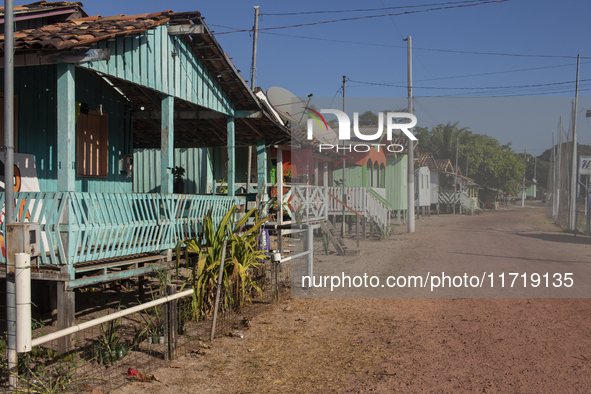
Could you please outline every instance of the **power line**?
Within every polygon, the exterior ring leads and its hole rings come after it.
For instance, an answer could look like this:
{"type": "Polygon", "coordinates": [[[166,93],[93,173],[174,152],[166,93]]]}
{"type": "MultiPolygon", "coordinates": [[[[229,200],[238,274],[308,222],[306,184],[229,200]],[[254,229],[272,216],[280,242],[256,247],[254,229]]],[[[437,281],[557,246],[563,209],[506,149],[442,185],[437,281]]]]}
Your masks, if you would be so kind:
{"type": "MultiPolygon", "coordinates": [[[[262,31],[282,29],[311,26],[356,20],[367,19],[371,19],[394,15],[395,16],[412,14],[432,11],[450,9],[468,7],[492,3],[499,3],[509,1],[507,0],[489,0],[469,4],[452,6],[431,8],[412,11],[407,11],[395,14],[383,14],[363,16],[357,17],[343,18],[331,20],[296,24],[292,25],[263,28],[258,28],[259,32],[262,31]]],[[[240,32],[251,32],[253,29],[244,29],[242,30],[235,30],[227,32],[215,33],[213,35],[219,35],[240,32]]]]}
{"type": "MultiPolygon", "coordinates": [[[[449,87],[445,88],[441,87],[425,86],[413,86],[413,88],[420,89],[462,90],[483,90],[506,89],[513,89],[522,88],[539,87],[568,84],[575,81],[565,81],[563,82],[558,82],[542,84],[519,85],[505,86],[477,87],[449,87]]],[[[395,87],[399,87],[403,88],[405,86],[385,83],[381,83],[367,82],[351,80],[351,82],[364,84],[367,85],[384,86],[395,87]]],[[[586,82],[591,81],[591,79],[584,79],[579,82],[586,82]]]]}
{"type": "MultiPolygon", "coordinates": [[[[484,98],[496,98],[515,97],[536,96],[554,94],[569,93],[573,93],[572,89],[568,90],[555,90],[541,91],[529,93],[523,93],[523,92],[512,94],[501,94],[482,96],[480,97],[484,98]]],[[[484,93],[475,93],[457,94],[453,95],[441,96],[436,95],[426,96],[420,96],[426,98],[434,98],[438,97],[445,98],[452,98],[450,97],[459,98],[471,96],[484,93]]],[[[584,91],[591,91],[591,88],[579,88],[579,92],[584,91]]]]}
{"type": "Polygon", "coordinates": [[[315,14],[345,13],[360,12],[364,12],[379,11],[383,9],[398,9],[415,8],[433,6],[438,6],[454,4],[458,4],[473,3],[473,0],[466,1],[460,1],[440,3],[427,4],[419,5],[412,5],[392,7],[375,8],[363,9],[341,10],[335,10],[313,11],[305,11],[285,13],[270,13],[260,14],[266,16],[295,16],[315,14]]]}
{"type": "MultiPolygon", "coordinates": [[[[418,47],[412,49],[415,50],[431,51],[452,53],[469,54],[495,56],[546,58],[564,58],[566,59],[577,58],[577,56],[564,55],[526,54],[503,53],[497,52],[483,52],[445,49],[427,48],[418,47]]],[[[374,43],[360,42],[307,36],[286,34],[263,31],[259,27],[259,33],[264,34],[286,37],[312,40],[356,45],[371,46],[390,48],[406,49],[406,46],[402,46],[374,43]]],[[[229,32],[213,33],[214,35],[238,32],[250,32],[253,30],[245,29],[238,29],[227,26],[215,24],[209,24],[209,26],[219,27],[232,30],[229,32]]],[[[591,57],[585,56],[581,56],[581,59],[591,59],[591,57]]]]}

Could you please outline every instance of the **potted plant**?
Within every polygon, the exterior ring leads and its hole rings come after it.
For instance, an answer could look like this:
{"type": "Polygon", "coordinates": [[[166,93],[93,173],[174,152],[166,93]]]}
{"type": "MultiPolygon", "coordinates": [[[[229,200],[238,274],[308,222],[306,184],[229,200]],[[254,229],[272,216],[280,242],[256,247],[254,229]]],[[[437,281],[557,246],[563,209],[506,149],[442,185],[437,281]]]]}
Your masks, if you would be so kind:
{"type": "Polygon", "coordinates": [[[177,194],[183,194],[184,192],[184,184],[185,186],[184,180],[185,170],[184,168],[179,166],[175,166],[172,170],[172,175],[173,173],[174,179],[173,192],[177,194]]]}
{"type": "Polygon", "coordinates": [[[291,182],[292,180],[292,172],[290,168],[288,169],[284,169],[283,172],[284,182],[291,182]]]}

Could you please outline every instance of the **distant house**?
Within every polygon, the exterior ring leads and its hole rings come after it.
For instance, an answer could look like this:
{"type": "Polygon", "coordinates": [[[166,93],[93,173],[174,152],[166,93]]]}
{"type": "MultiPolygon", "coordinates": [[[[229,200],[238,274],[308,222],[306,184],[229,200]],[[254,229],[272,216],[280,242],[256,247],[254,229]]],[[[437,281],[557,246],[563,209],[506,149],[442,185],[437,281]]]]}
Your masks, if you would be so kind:
{"type": "Polygon", "coordinates": [[[427,152],[419,155],[418,159],[415,163],[415,186],[416,206],[423,207],[429,207],[438,204],[439,172],[437,165],[432,153],[427,152]]]}
{"type": "Polygon", "coordinates": [[[478,208],[478,194],[479,186],[473,179],[463,175],[461,169],[453,166],[450,159],[435,159],[438,170],[439,191],[438,192],[439,198],[437,203],[450,205],[457,204],[471,211],[478,208]]]}
{"type": "MultiPolygon", "coordinates": [[[[537,197],[537,182],[534,180],[527,180],[526,178],[525,183],[525,198],[528,199],[535,200],[537,197]]],[[[520,190],[517,196],[517,199],[521,199],[522,195],[523,185],[519,185],[519,190],[520,190]]]]}

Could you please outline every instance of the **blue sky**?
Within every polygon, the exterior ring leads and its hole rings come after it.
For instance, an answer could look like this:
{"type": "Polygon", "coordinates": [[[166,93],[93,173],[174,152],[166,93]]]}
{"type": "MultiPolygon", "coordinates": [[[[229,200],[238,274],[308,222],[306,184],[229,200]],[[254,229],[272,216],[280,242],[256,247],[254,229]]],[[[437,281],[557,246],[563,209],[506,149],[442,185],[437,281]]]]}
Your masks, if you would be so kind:
{"type": "MultiPolygon", "coordinates": [[[[422,98],[430,96],[459,97],[517,96],[536,97],[574,97],[577,53],[583,56],[580,69],[580,96],[591,96],[591,2],[587,0],[510,0],[474,6],[407,14],[263,31],[259,35],[256,85],[266,90],[272,86],[282,86],[300,97],[312,92],[317,97],[336,97],[335,106],[340,106],[339,92],[342,76],[349,77],[347,97],[406,97],[406,44],[401,38],[411,35],[413,39],[413,73],[415,105],[420,124],[443,123],[459,121],[461,126],[472,126],[477,133],[481,128],[474,119],[462,121],[462,111],[452,114],[421,114],[422,98]],[[479,52],[543,56],[503,56],[451,52],[447,51],[479,52]],[[365,83],[383,84],[389,83],[395,86],[370,85],[365,83]]],[[[384,8],[435,4],[462,5],[466,2],[440,0],[310,1],[287,2],[279,1],[215,1],[199,2],[180,0],[159,1],[149,0],[102,1],[84,1],[84,8],[89,15],[135,14],[160,11],[167,8],[177,11],[199,10],[210,28],[217,33],[229,32],[228,28],[246,30],[251,29],[254,21],[254,5],[259,5],[262,16],[259,23],[261,29],[345,18],[385,14],[384,8]],[[365,12],[306,14],[302,12],[353,10],[357,9],[377,9],[365,12]],[[281,13],[297,13],[297,15],[271,15],[281,13]]],[[[486,127],[486,133],[505,143],[511,141],[517,151],[526,146],[535,154],[547,148],[560,116],[569,117],[568,105],[563,105],[553,114],[543,110],[547,129],[507,134],[486,127]]],[[[227,34],[218,34],[217,39],[245,78],[249,81],[252,52],[252,35],[248,32],[235,32],[227,34]]],[[[591,125],[584,111],[591,108],[588,100],[580,100],[578,130],[582,142],[591,144],[591,125]]],[[[419,8],[389,9],[390,14],[439,6],[419,8]]],[[[29,2],[16,0],[15,5],[29,2]]]]}

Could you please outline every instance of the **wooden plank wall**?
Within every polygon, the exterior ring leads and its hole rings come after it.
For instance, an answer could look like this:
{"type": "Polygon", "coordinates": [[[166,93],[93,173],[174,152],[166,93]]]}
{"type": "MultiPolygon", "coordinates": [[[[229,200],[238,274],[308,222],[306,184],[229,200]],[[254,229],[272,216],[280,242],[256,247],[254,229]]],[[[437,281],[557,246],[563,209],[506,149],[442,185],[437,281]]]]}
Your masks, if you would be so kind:
{"type": "MultiPolygon", "coordinates": [[[[18,153],[35,154],[35,163],[40,189],[47,192],[57,191],[57,74],[55,65],[15,68],[15,94],[18,98],[18,153]]],[[[131,120],[128,108],[108,87],[87,71],[77,67],[75,79],[76,101],[88,104],[91,110],[99,111],[101,105],[103,112],[109,114],[108,159],[108,175],[106,179],[76,177],[74,190],[86,192],[123,192],[127,193],[132,191],[132,178],[119,171],[119,154],[131,153],[131,120]]],[[[3,90],[3,80],[0,80],[0,89],[3,90]]]]}
{"type": "Polygon", "coordinates": [[[407,155],[401,155],[397,158],[389,156],[387,157],[386,174],[386,187],[387,199],[393,210],[407,210],[407,182],[406,178],[407,174],[406,170],[407,160],[407,155]]]}
{"type": "Polygon", "coordinates": [[[204,65],[186,41],[184,36],[168,36],[167,26],[160,26],[154,30],[150,30],[140,36],[120,38],[112,41],[102,41],[97,44],[99,49],[111,49],[111,60],[81,64],[80,66],[135,83],[219,112],[229,115],[233,115],[233,105],[215,77],[204,65]]]}

